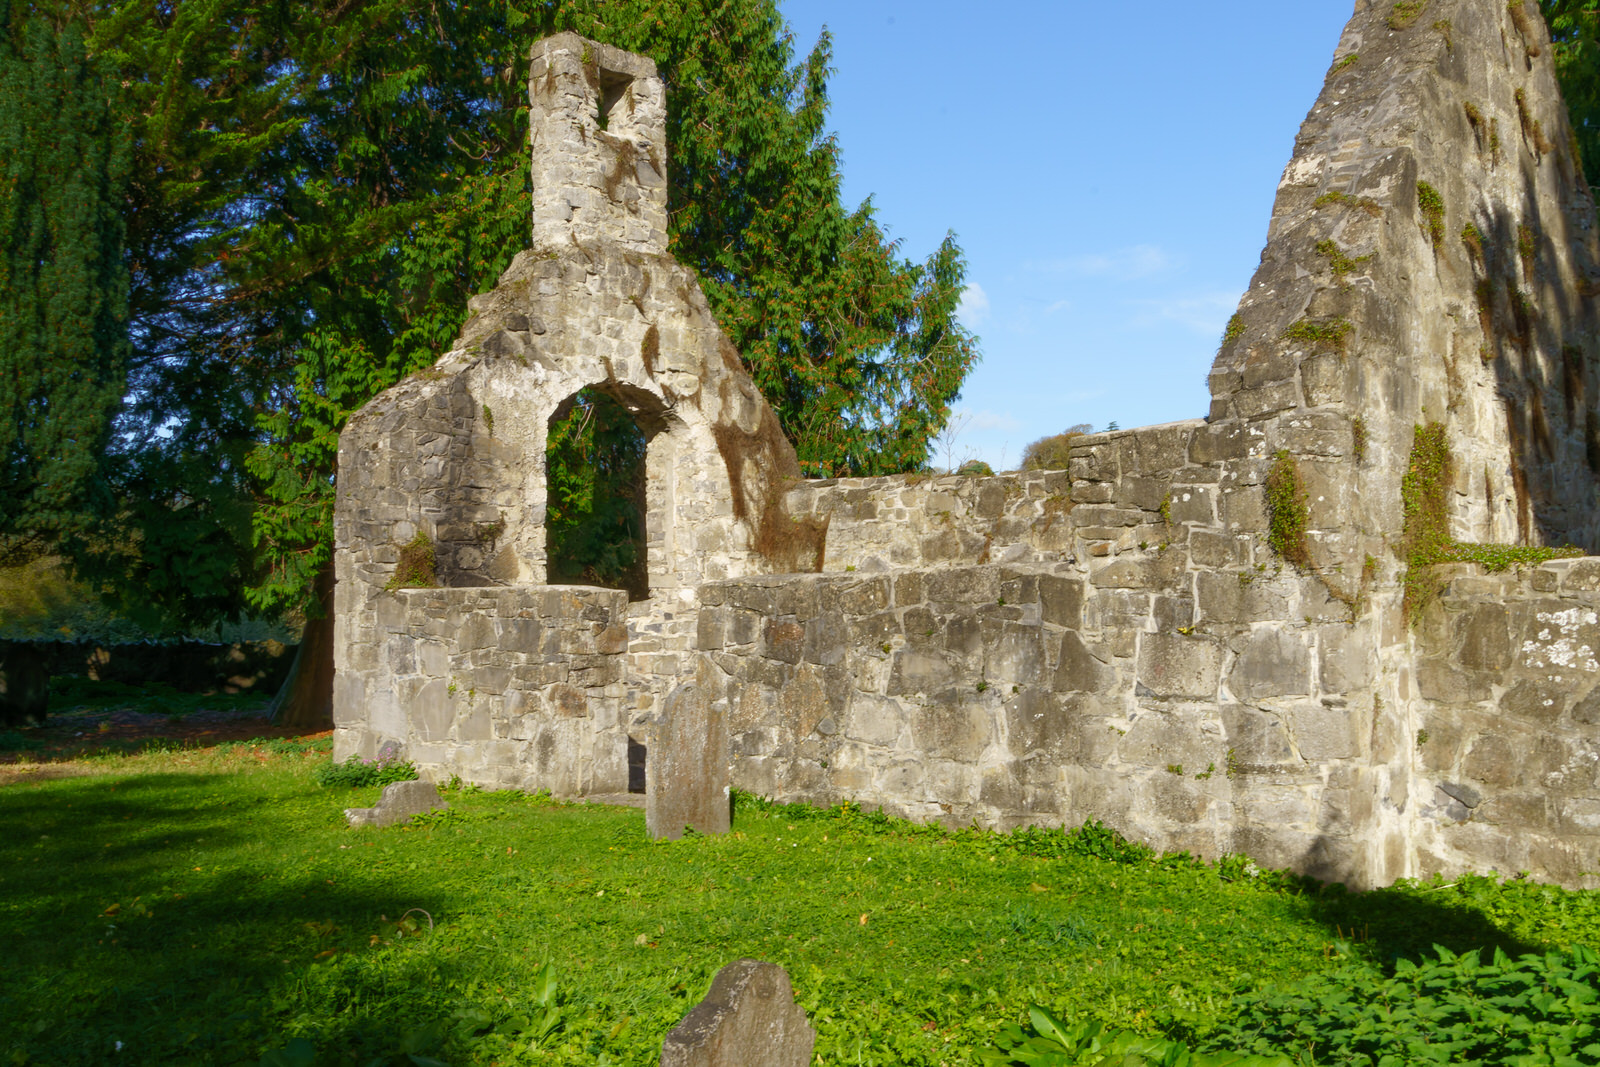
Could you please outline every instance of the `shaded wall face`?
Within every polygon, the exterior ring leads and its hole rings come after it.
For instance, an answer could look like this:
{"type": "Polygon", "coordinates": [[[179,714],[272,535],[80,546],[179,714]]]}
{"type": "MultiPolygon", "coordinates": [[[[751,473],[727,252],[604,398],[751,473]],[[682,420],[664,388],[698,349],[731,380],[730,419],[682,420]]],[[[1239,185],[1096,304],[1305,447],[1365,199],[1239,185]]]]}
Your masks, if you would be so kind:
{"type": "Polygon", "coordinates": [[[1455,567],[1444,595],[1418,625],[1415,679],[1419,700],[1410,754],[1419,769],[1413,799],[1417,817],[1417,874],[1491,868],[1505,874],[1526,870],[1569,885],[1594,885],[1600,847],[1600,615],[1600,559],[1556,561],[1520,575],[1483,575],[1468,567],[1455,567]]]}

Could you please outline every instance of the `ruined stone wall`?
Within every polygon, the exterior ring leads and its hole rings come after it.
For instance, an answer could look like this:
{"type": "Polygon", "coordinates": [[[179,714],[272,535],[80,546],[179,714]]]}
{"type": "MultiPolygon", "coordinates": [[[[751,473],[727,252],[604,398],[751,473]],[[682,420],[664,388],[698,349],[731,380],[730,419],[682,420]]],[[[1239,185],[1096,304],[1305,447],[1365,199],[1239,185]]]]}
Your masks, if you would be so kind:
{"type": "MultiPolygon", "coordinates": [[[[1365,885],[1405,873],[1404,829],[1385,815],[1385,787],[1372,765],[1392,727],[1379,727],[1374,638],[1364,605],[1380,575],[1310,574],[1282,563],[1262,539],[1264,462],[1251,458],[1249,433],[1196,421],[1084,437],[1075,443],[1069,472],[1026,472],[982,478],[811,484],[791,490],[790,502],[829,516],[825,578],[749,578],[706,586],[698,644],[715,666],[734,739],[736,786],[823,802],[849,796],[905,814],[1000,826],[1102,819],[1142,841],[1208,855],[1244,851],[1262,861],[1365,885]]],[[[1302,455],[1348,455],[1349,429],[1307,416],[1290,429],[1302,455]]]]}
{"type": "MultiPolygon", "coordinates": [[[[335,521],[336,756],[367,750],[374,737],[399,737],[388,697],[372,705],[372,692],[396,693],[388,679],[408,673],[397,659],[370,664],[374,646],[393,656],[385,621],[400,593],[390,589],[402,547],[418,536],[435,552],[437,582],[444,587],[527,590],[547,582],[546,452],[549,427],[586,387],[606,393],[626,408],[647,440],[643,495],[648,595],[627,607],[632,638],[622,699],[629,725],[650,716],[684,669],[700,582],[764,571],[774,564],[758,553],[764,527],[783,520],[777,493],[799,470],[792,448],[712,313],[693,275],[666,252],[665,92],[651,60],[563,33],[534,46],[529,87],[533,167],[533,247],[517,255],[492,292],[473,297],[462,335],[435,364],[385,391],[352,416],[341,435],[335,521]]],[[[494,782],[519,778],[510,770],[490,774],[494,782]]]]}
{"type": "Polygon", "coordinates": [[[1418,875],[1492,867],[1506,874],[1524,871],[1571,885],[1595,885],[1600,867],[1600,632],[1600,559],[1557,560],[1519,574],[1483,574],[1474,566],[1454,566],[1444,595],[1424,614],[1416,635],[1414,720],[1404,748],[1416,769],[1412,798],[1418,875]]]}
{"type": "Polygon", "coordinates": [[[435,780],[457,775],[468,781],[503,788],[547,789],[562,796],[628,791],[628,725],[624,717],[627,596],[622,591],[554,586],[513,588],[399,589],[378,597],[367,620],[373,628],[343,660],[336,680],[335,722],[338,756],[373,756],[387,745],[396,747],[435,780]]]}
{"type": "Polygon", "coordinates": [[[1213,364],[1208,418],[1076,439],[1068,470],[970,478],[907,477],[791,483],[795,458],[692,281],[664,252],[654,83],[628,107],[625,81],[655,78],[647,59],[612,55],[568,34],[540,44],[531,85],[536,151],[534,247],[482,298],[452,353],[354,416],[341,441],[337,526],[338,756],[397,739],[427,766],[480,781],[573,793],[616,791],[628,738],[650,735],[667,691],[692,680],[710,719],[730,724],[735,785],[782,799],[859,800],[911,816],[1001,826],[1101,819],[1159,847],[1234,853],[1357,885],[1498,865],[1568,882],[1590,878],[1600,826],[1600,735],[1590,713],[1600,563],[1549,564],[1506,579],[1463,569],[1413,627],[1403,593],[1412,559],[1402,490],[1418,425],[1440,423],[1453,456],[1444,503],[1452,539],[1595,548],[1600,535],[1600,352],[1600,257],[1593,204],[1577,169],[1537,10],[1494,0],[1435,0],[1416,8],[1359,1],[1282,179],[1262,260],[1213,364]],[[532,720],[497,674],[535,669],[501,641],[545,577],[543,450],[547,422],[583,386],[603,387],[632,411],[647,435],[649,600],[536,608],[584,680],[545,679],[532,720]],[[439,546],[441,592],[386,592],[400,545],[419,529],[439,546]],[[1276,551],[1267,484],[1289,469],[1304,492],[1305,550],[1276,551]],[[774,520],[824,535],[819,574],[776,573],[817,565],[816,545],[777,562],[755,552],[774,520]]]}

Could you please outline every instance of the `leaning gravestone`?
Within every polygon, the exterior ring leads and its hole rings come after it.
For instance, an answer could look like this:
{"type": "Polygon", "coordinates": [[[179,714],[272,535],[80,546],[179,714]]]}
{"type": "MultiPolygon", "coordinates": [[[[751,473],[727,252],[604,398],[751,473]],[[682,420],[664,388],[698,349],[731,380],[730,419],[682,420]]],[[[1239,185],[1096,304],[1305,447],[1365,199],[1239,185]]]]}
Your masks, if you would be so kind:
{"type": "Polygon", "coordinates": [[[416,780],[391,783],[386,786],[376,807],[345,809],[345,815],[351,827],[385,827],[408,821],[415,816],[437,810],[447,810],[449,805],[441,799],[436,787],[432,782],[416,780]]]}
{"type": "Polygon", "coordinates": [[[668,1034],[663,1045],[660,1067],[808,1067],[817,1037],[803,1010],[795,1002],[787,972],[777,965],[751,959],[740,959],[719,970],[706,997],[668,1034]]]}
{"type": "Polygon", "coordinates": [[[678,839],[687,827],[704,834],[726,833],[730,827],[730,754],[726,715],[713,703],[704,687],[684,683],[669,693],[660,717],[653,730],[646,757],[646,831],[651,838],[678,839]]]}
{"type": "Polygon", "coordinates": [[[43,724],[48,712],[49,684],[50,676],[44,662],[36,651],[20,643],[0,642],[0,728],[10,728],[30,723],[43,724]]]}

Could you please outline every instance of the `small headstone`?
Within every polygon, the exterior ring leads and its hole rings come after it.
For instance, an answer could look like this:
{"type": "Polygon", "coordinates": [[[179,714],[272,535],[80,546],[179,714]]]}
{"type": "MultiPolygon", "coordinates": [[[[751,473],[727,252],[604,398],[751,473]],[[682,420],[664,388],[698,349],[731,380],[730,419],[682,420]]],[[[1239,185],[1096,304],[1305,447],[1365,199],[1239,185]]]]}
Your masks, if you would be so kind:
{"type": "Polygon", "coordinates": [[[726,833],[730,827],[730,753],[726,717],[712,703],[707,692],[695,684],[682,684],[670,693],[647,746],[645,783],[647,834],[652,838],[678,839],[687,827],[704,834],[726,833]]]}
{"type": "Polygon", "coordinates": [[[0,642],[0,728],[13,728],[27,723],[44,724],[48,711],[50,672],[38,651],[20,643],[0,642]]]}
{"type": "Polygon", "coordinates": [[[665,1037],[660,1067],[809,1067],[816,1037],[804,1011],[795,1002],[787,971],[777,965],[751,959],[740,959],[719,970],[706,997],[665,1037]]]}
{"type": "Polygon", "coordinates": [[[386,786],[376,807],[345,809],[345,816],[352,827],[384,827],[405,822],[417,815],[437,810],[447,810],[449,805],[442,800],[433,782],[419,780],[392,783],[386,786]]]}

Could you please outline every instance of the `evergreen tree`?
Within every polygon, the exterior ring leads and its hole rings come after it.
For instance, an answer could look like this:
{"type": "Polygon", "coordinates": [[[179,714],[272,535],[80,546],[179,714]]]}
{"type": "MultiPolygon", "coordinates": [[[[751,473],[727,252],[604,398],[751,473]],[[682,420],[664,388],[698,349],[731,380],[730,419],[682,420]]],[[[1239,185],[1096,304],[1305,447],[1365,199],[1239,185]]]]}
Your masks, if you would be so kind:
{"type": "Polygon", "coordinates": [[[813,475],[868,474],[921,467],[977,350],[955,318],[964,264],[952,239],[925,264],[903,262],[876,224],[869,203],[852,212],[841,206],[836,144],[825,134],[828,38],[796,67],[790,39],[772,0],[567,0],[551,7],[434,7],[421,35],[398,25],[367,55],[357,48],[325,76],[314,114],[289,149],[308,161],[303,182],[256,230],[286,244],[257,239],[272,261],[332,243],[318,232],[388,235],[304,277],[295,298],[310,329],[294,339],[295,388],[262,423],[271,438],[250,460],[268,495],[255,524],[270,576],[253,590],[263,609],[296,602],[331,552],[332,473],[337,432],[350,412],[376,392],[436,359],[461,327],[467,297],[488,289],[524,243],[527,229],[526,52],[531,40],[565,28],[654,57],[668,87],[672,252],[698,272],[717,313],[813,475]],[[396,175],[399,145],[415,174],[396,175]]]}
{"type": "Polygon", "coordinates": [[[0,547],[20,552],[43,547],[85,528],[94,512],[109,504],[102,475],[113,420],[126,380],[128,275],[123,260],[122,195],[128,169],[128,142],[108,100],[110,89],[88,58],[80,26],[70,23],[58,30],[42,18],[5,6],[0,7],[0,298],[0,547]]]}
{"type": "Polygon", "coordinates": [[[1600,0],[1541,0],[1540,8],[1551,32],[1556,73],[1576,136],[1586,179],[1592,188],[1600,186],[1600,0]]]}

